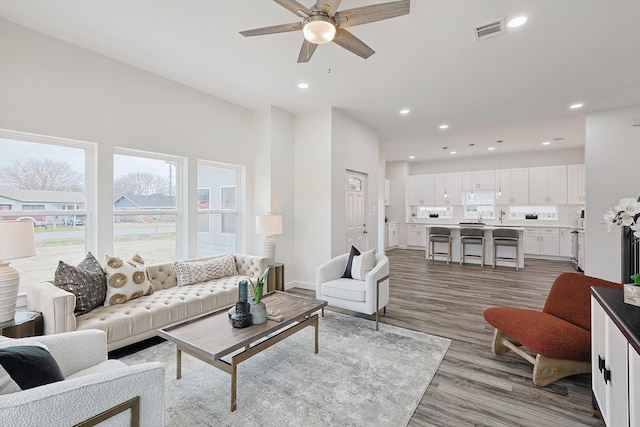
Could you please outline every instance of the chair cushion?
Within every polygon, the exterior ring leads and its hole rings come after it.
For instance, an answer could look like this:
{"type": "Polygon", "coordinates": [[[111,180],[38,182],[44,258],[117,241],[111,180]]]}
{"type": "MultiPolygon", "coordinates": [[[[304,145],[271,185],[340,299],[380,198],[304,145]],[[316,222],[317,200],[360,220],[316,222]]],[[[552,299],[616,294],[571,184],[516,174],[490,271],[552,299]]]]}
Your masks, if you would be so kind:
{"type": "Polygon", "coordinates": [[[484,311],[484,317],[488,323],[531,350],[544,356],[552,358],[579,361],[590,361],[590,342],[591,336],[589,331],[550,314],[543,312],[529,309],[509,307],[493,307],[484,311]]]}
{"type": "Polygon", "coordinates": [[[493,241],[494,245],[507,246],[518,246],[518,240],[516,239],[494,239],[493,241]]]}
{"type": "Polygon", "coordinates": [[[429,240],[432,242],[442,242],[447,243],[451,240],[449,236],[434,235],[430,235],[429,240]]]}
{"type": "Polygon", "coordinates": [[[341,278],[331,281],[320,284],[323,297],[324,296],[354,301],[365,302],[365,282],[357,280],[341,278]]]}

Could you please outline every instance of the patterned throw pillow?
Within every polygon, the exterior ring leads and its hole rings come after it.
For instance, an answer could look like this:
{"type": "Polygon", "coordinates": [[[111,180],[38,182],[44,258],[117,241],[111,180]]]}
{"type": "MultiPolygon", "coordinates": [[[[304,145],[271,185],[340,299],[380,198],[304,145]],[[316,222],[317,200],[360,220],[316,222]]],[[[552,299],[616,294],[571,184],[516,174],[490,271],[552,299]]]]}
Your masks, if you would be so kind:
{"type": "Polygon", "coordinates": [[[106,256],[106,261],[105,268],[107,279],[107,294],[104,303],[105,307],[110,305],[121,304],[127,301],[146,295],[150,295],[154,292],[154,288],[148,278],[144,265],[144,260],[137,254],[130,259],[124,262],[121,258],[106,256]]]}
{"type": "Polygon", "coordinates": [[[174,261],[174,268],[176,272],[177,282],[177,286],[182,286],[230,276],[237,275],[238,273],[233,254],[227,254],[213,259],[200,261],[174,261]]]}
{"type": "Polygon", "coordinates": [[[76,297],[76,305],[74,313],[77,316],[84,314],[103,303],[106,295],[106,275],[96,258],[89,252],[84,260],[75,266],[60,261],[54,276],[54,285],[66,291],[73,293],[76,297]]]}

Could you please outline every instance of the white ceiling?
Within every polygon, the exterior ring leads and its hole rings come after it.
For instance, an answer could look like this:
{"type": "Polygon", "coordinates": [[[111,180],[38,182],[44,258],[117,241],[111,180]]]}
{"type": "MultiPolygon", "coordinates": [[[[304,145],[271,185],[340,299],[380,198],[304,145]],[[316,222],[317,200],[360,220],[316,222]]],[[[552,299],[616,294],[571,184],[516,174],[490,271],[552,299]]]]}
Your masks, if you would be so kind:
{"type": "MultiPolygon", "coordinates": [[[[296,21],[297,17],[274,2],[263,0],[0,0],[0,17],[157,74],[253,110],[273,105],[295,114],[333,105],[377,130],[387,160],[406,160],[409,155],[416,155],[416,161],[444,157],[443,145],[457,150],[460,155],[487,153],[486,148],[502,139],[501,152],[583,147],[585,114],[589,112],[640,104],[640,0],[537,0],[533,1],[435,0],[411,0],[411,14],[349,29],[377,52],[366,61],[333,44],[320,46],[308,64],[296,64],[302,38],[300,31],[244,39],[238,31],[296,21]],[[472,28],[502,18],[509,18],[525,14],[530,20],[523,26],[491,40],[475,42],[472,28]],[[570,112],[569,104],[583,101],[584,109],[570,112]],[[543,148],[540,142],[561,137],[566,138],[543,148]],[[304,80],[312,86],[304,92],[296,86],[304,80]],[[442,121],[451,124],[446,132],[437,128],[442,121]],[[400,116],[400,108],[411,108],[411,115],[400,116]]],[[[339,10],[378,3],[384,0],[343,0],[339,10]]],[[[298,0],[309,7],[314,0],[298,0]]]]}

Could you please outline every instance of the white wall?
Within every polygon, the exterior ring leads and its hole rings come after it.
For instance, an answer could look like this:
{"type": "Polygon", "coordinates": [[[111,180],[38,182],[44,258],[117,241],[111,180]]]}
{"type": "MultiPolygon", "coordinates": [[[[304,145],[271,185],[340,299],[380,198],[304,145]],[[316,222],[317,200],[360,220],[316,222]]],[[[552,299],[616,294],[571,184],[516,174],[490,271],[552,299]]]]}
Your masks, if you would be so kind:
{"type": "MultiPolygon", "coordinates": [[[[585,226],[586,230],[585,273],[594,276],[617,282],[621,281],[621,250],[620,233],[616,231],[608,232],[601,223],[604,212],[617,204],[621,197],[638,197],[640,193],[640,170],[639,166],[640,152],[640,127],[632,127],[632,122],[640,120],[640,106],[625,108],[588,114],[586,124],[585,157],[586,185],[586,217],[585,226]]],[[[625,278],[624,282],[630,282],[629,278],[625,278]]]]}
{"type": "MultiPolygon", "coordinates": [[[[190,200],[196,200],[196,180],[197,158],[245,166],[247,171],[247,200],[252,200],[253,142],[251,111],[119,62],[2,20],[0,26],[0,128],[98,143],[98,188],[112,188],[112,150],[116,146],[169,154],[188,158],[187,176],[190,200]]],[[[110,214],[99,216],[100,247],[91,249],[97,253],[99,259],[112,250],[112,223],[110,214]]],[[[112,212],[112,202],[109,191],[99,192],[96,212],[112,212]]],[[[244,228],[240,233],[240,249],[252,247],[254,235],[245,235],[244,228]]],[[[195,242],[196,234],[195,212],[189,219],[190,240],[195,242]]],[[[195,255],[195,243],[189,246],[190,256],[195,255]]],[[[248,219],[254,217],[253,211],[247,210],[248,219]]],[[[244,225],[246,218],[242,217],[239,223],[244,225]]]]}

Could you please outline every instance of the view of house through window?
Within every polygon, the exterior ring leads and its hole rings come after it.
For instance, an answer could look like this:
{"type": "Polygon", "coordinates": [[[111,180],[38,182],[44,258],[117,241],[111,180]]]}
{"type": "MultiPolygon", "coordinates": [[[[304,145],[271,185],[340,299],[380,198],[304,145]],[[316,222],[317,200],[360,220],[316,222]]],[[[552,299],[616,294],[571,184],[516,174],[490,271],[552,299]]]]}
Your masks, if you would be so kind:
{"type": "Polygon", "coordinates": [[[113,161],[114,255],[127,258],[137,253],[142,257],[147,265],[151,264],[171,261],[177,258],[177,225],[179,221],[177,201],[180,195],[181,159],[173,157],[120,150],[114,157],[113,161]]]}
{"type": "Polygon", "coordinates": [[[198,225],[197,250],[198,256],[203,256],[236,251],[237,244],[238,210],[237,197],[238,191],[239,169],[233,166],[216,164],[211,162],[199,161],[198,168],[198,225]]]}
{"type": "Polygon", "coordinates": [[[60,260],[74,265],[81,261],[86,254],[86,228],[88,209],[85,189],[89,187],[86,166],[90,164],[93,154],[92,145],[49,138],[0,133],[0,220],[14,220],[29,221],[34,224],[36,241],[36,255],[32,257],[12,260],[11,264],[21,275],[21,284],[53,279],[54,273],[60,260]]]}

